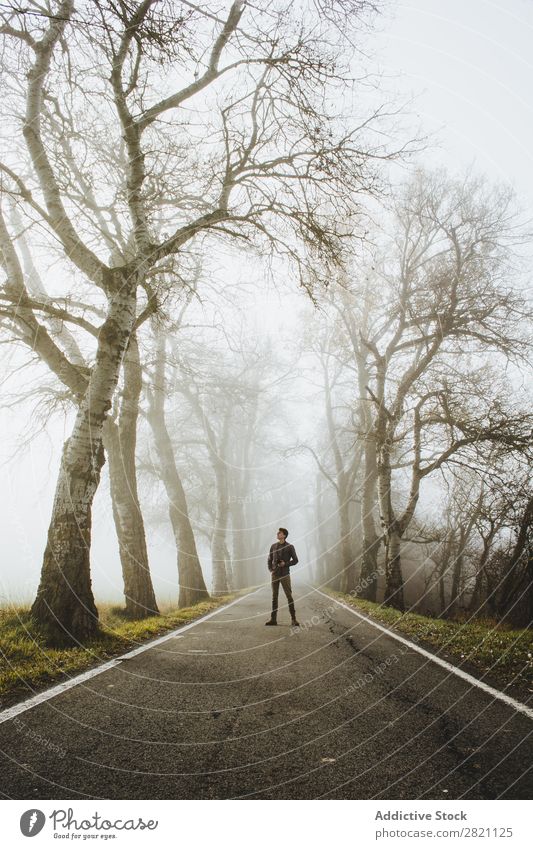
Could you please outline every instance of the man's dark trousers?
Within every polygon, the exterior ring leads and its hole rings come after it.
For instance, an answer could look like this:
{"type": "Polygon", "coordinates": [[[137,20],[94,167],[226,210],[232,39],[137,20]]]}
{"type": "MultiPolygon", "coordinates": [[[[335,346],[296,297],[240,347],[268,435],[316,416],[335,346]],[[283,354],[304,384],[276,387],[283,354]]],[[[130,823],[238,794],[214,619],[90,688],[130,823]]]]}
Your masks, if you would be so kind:
{"type": "Polygon", "coordinates": [[[281,583],[281,585],[287,598],[291,619],[291,620],[295,620],[295,609],[291,587],[290,574],[283,577],[276,577],[276,572],[272,571],[272,612],[271,617],[273,621],[277,619],[279,588],[281,583]]]}

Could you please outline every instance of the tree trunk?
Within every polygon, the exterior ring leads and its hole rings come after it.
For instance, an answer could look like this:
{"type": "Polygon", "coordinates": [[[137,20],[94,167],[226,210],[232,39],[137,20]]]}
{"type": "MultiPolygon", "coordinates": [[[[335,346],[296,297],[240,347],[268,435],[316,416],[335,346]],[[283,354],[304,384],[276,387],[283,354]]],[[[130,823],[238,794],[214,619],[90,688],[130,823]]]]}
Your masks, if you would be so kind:
{"type": "Polygon", "coordinates": [[[453,617],[456,613],[459,600],[463,593],[462,584],[464,560],[465,549],[469,541],[481,508],[483,493],[482,487],[477,504],[472,511],[465,527],[460,527],[457,553],[454,562],[454,566],[452,574],[452,582],[450,602],[447,612],[448,617],[453,617]]]}
{"type": "Polygon", "coordinates": [[[526,571],[527,591],[526,595],[527,605],[527,620],[524,626],[529,629],[533,628],[533,544],[528,547],[526,567],[526,571]]]}
{"type": "Polygon", "coordinates": [[[212,575],[213,595],[220,595],[227,594],[229,590],[226,568],[226,538],[228,518],[228,507],[227,488],[225,484],[225,475],[224,470],[219,468],[216,472],[217,492],[216,512],[211,544],[212,560],[212,575]]]}
{"type": "Polygon", "coordinates": [[[179,476],[171,474],[172,482],[167,488],[167,493],[174,490],[174,496],[169,496],[169,515],[175,537],[178,555],[179,593],[179,607],[189,607],[210,597],[205,583],[197,550],[194,532],[188,514],[185,494],[179,476]]]}
{"type": "Polygon", "coordinates": [[[105,428],[105,446],[109,463],[109,471],[113,516],[118,540],[122,570],[127,616],[138,619],[159,614],[153,587],[149,566],[144,525],[138,497],[135,467],[135,447],[130,442],[126,434],[121,435],[119,428],[114,422],[108,421],[105,428]]]}
{"type": "Polygon", "coordinates": [[[468,608],[470,613],[471,613],[475,616],[479,616],[484,604],[482,600],[484,593],[484,569],[481,564],[476,575],[474,586],[468,608]]]}
{"type": "MultiPolygon", "coordinates": [[[[533,524],[533,496],[531,496],[528,501],[520,523],[518,536],[510,558],[509,568],[503,582],[497,603],[497,608],[500,615],[504,615],[511,604],[518,578],[517,573],[522,556],[527,547],[531,545],[530,537],[533,524]]],[[[528,550],[528,559],[531,554],[528,550]]]]}
{"type": "Polygon", "coordinates": [[[384,603],[403,611],[405,610],[404,597],[404,592],[403,588],[404,584],[401,566],[401,536],[393,525],[389,530],[387,536],[386,577],[386,585],[384,603]]]}
{"type": "Polygon", "coordinates": [[[496,522],[491,521],[491,525],[490,530],[487,536],[483,538],[483,550],[481,556],[473,590],[469,605],[469,612],[479,617],[483,613],[486,606],[486,586],[485,573],[491,545],[497,530],[496,522]]]}
{"type": "Polygon", "coordinates": [[[353,553],[351,537],[351,526],[349,510],[349,496],[347,482],[347,475],[344,465],[344,459],[337,438],[337,426],[334,418],[332,394],[327,358],[323,363],[325,409],[330,445],[334,457],[336,478],[335,485],[339,518],[340,542],[336,548],[339,552],[339,572],[336,582],[342,592],[351,592],[355,587],[355,559],[353,553]]]}
{"type": "Polygon", "coordinates": [[[160,468],[160,473],[169,501],[169,515],[176,544],[179,587],[179,598],[178,603],[180,607],[188,607],[210,597],[206,587],[197,550],[194,532],[190,521],[186,496],[177,467],[170,437],[166,424],[164,405],[165,395],[165,340],[158,339],[157,344],[156,363],[153,390],[149,393],[149,409],[147,417],[152,430],[160,468]]]}
{"type": "Polygon", "coordinates": [[[350,593],[355,589],[356,581],[355,558],[353,552],[351,536],[351,525],[349,513],[349,502],[346,493],[338,487],[337,491],[338,497],[341,540],[341,552],[342,570],[340,578],[341,591],[345,593],[350,593]]]}
{"type": "Polygon", "coordinates": [[[323,480],[321,475],[317,473],[315,481],[314,520],[314,532],[317,570],[317,581],[320,587],[329,583],[330,576],[327,566],[326,546],[324,540],[324,505],[323,480]]]}
{"type": "Polygon", "coordinates": [[[102,439],[103,426],[117,385],[122,358],[132,329],[136,311],[136,281],[131,278],[119,281],[115,293],[109,296],[108,314],[99,334],[97,354],[88,387],[77,413],[72,433],[64,445],[38,591],[31,610],[33,616],[46,633],[50,644],[70,644],[86,640],[98,631],[98,614],[93,597],[90,572],[91,516],[93,499],[99,483],[101,471],[105,460],[102,439]]]}
{"type": "Polygon", "coordinates": [[[124,358],[123,367],[124,383],[118,425],[108,418],[104,427],[104,445],[107,450],[113,513],[118,540],[123,576],[127,615],[139,619],[159,614],[150,572],[143,518],[139,500],[135,457],[140,394],[142,389],[142,373],[136,336],[132,334],[124,358]]]}
{"type": "Polygon", "coordinates": [[[444,571],[442,568],[439,573],[438,583],[439,599],[439,618],[443,617],[446,609],[445,585],[444,578],[444,571]]]}
{"type": "Polygon", "coordinates": [[[229,445],[231,456],[230,490],[233,496],[230,501],[230,508],[232,532],[232,554],[234,589],[241,589],[252,584],[252,566],[248,557],[250,550],[249,528],[256,527],[250,520],[250,513],[252,506],[256,502],[255,493],[250,490],[250,470],[253,465],[253,452],[254,438],[257,426],[259,393],[255,393],[249,403],[249,416],[237,419],[233,424],[233,437],[229,445]]]}
{"type": "Polygon", "coordinates": [[[363,492],[362,497],[363,549],[359,596],[368,600],[375,602],[377,597],[378,573],[378,555],[381,539],[376,530],[374,515],[376,500],[377,468],[375,438],[370,433],[365,440],[365,451],[363,492]]]}
{"type": "Polygon", "coordinates": [[[232,559],[231,553],[229,549],[226,540],[225,542],[225,564],[228,587],[231,589],[235,589],[235,577],[232,559]]]}
{"type": "Polygon", "coordinates": [[[458,543],[458,550],[455,555],[452,573],[452,581],[450,595],[450,600],[446,612],[446,618],[452,618],[455,616],[459,598],[461,594],[460,590],[464,560],[464,546],[466,542],[464,533],[460,531],[458,543]]]}
{"type": "Polygon", "coordinates": [[[384,603],[403,611],[404,607],[403,580],[401,565],[401,534],[395,517],[391,499],[391,478],[390,451],[391,438],[383,433],[378,440],[381,447],[378,464],[378,486],[381,522],[385,532],[386,546],[386,558],[385,562],[386,576],[386,583],[384,603]]]}
{"type": "Polygon", "coordinates": [[[121,439],[118,426],[113,421],[107,421],[104,430],[104,444],[109,464],[109,474],[113,517],[119,546],[119,552],[121,563],[127,616],[138,619],[159,614],[153,587],[149,567],[144,525],[138,498],[135,470],[131,478],[135,450],[125,437],[121,439]]]}
{"type": "Polygon", "coordinates": [[[246,558],[246,552],[247,548],[245,542],[245,511],[243,502],[241,497],[237,496],[231,503],[232,544],[234,572],[234,579],[235,589],[241,589],[249,585],[250,581],[248,576],[248,572],[246,558]]]}

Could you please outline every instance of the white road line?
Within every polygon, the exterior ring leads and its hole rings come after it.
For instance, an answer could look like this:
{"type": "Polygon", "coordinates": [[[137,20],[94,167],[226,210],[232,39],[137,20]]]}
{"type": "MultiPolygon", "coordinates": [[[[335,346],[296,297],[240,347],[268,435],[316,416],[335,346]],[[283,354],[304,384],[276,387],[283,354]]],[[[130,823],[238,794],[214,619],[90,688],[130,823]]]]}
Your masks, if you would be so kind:
{"type": "Polygon", "coordinates": [[[120,659],[114,659],[110,661],[55,686],[32,697],[25,701],[5,710],[0,713],[0,723],[7,721],[24,712],[64,692],[80,683],[96,676],[120,664],[120,659]]]}
{"type": "Polygon", "coordinates": [[[88,680],[119,665],[123,660],[132,658],[170,639],[180,635],[184,632],[209,619],[218,613],[227,609],[237,603],[259,591],[258,589],[213,610],[199,618],[143,645],[125,654],[52,687],[26,700],[0,712],[0,724],[11,719],[20,714],[35,707],[88,680]]]}
{"type": "Polygon", "coordinates": [[[533,720],[533,709],[485,683],[419,646],[385,627],[357,611],[352,607],[325,593],[313,587],[314,591],[344,608],[353,614],[397,641],[407,646],[458,677],[475,686],[533,720]]]}

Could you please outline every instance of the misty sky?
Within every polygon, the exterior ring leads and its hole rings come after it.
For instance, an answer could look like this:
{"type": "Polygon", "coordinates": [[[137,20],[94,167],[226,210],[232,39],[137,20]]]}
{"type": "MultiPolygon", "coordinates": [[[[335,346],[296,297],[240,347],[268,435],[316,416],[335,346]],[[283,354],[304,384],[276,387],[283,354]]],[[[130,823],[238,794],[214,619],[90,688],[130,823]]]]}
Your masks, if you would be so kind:
{"type": "Polygon", "coordinates": [[[427,132],[435,132],[443,149],[426,154],[427,159],[435,158],[452,168],[472,163],[495,179],[510,181],[527,206],[533,207],[533,110],[531,45],[533,38],[533,3],[529,0],[466,0],[449,0],[445,3],[434,0],[413,0],[405,3],[391,3],[379,42],[378,49],[383,69],[390,75],[402,74],[393,84],[402,93],[418,95],[412,109],[427,132]]]}
{"type": "MultiPolygon", "coordinates": [[[[508,0],[493,3],[486,0],[439,0],[414,0],[408,3],[391,2],[380,24],[380,32],[369,41],[387,77],[387,89],[398,91],[404,99],[413,96],[411,124],[433,134],[431,148],[418,159],[429,164],[444,163],[451,171],[473,164],[492,179],[511,181],[525,210],[533,210],[533,145],[531,45],[533,41],[533,2],[529,0],[508,0]]],[[[58,418],[48,430],[12,462],[6,464],[26,423],[20,410],[0,411],[0,423],[5,439],[0,453],[4,483],[0,492],[3,552],[2,599],[31,600],[37,587],[58,465],[59,451],[68,430],[58,418]]],[[[108,501],[104,504],[99,493],[95,503],[94,547],[92,556],[95,594],[99,598],[121,597],[120,565],[108,501]]],[[[177,582],[174,545],[169,535],[149,530],[150,557],[163,581],[155,588],[161,601],[167,601],[163,583],[168,582],[168,595],[174,594],[177,582]]],[[[271,292],[257,311],[271,323],[280,319],[280,296],[271,292]]],[[[298,296],[283,300],[285,317],[297,306],[298,296]]]]}

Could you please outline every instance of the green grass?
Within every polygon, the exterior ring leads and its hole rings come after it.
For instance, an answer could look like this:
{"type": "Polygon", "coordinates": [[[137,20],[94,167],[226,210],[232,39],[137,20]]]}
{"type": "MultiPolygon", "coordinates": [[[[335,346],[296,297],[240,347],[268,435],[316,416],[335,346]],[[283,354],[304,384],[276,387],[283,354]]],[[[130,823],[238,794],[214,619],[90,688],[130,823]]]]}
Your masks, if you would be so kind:
{"type": "Polygon", "coordinates": [[[533,630],[514,629],[490,619],[459,619],[453,620],[437,619],[413,613],[402,613],[394,608],[384,606],[332,590],[326,590],[330,595],[346,603],[362,613],[405,635],[415,642],[419,641],[438,654],[448,656],[456,665],[469,664],[484,673],[488,671],[504,683],[511,683],[518,688],[533,692],[533,630]]]}
{"type": "Polygon", "coordinates": [[[99,604],[100,634],[80,647],[55,649],[46,646],[44,635],[32,618],[27,606],[5,606],[0,609],[0,704],[9,704],[30,696],[38,690],[106,661],[156,637],[187,623],[229,602],[236,594],[209,599],[188,608],[177,608],[170,605],[160,606],[161,615],[140,620],[127,619],[124,609],[110,604],[99,604]]]}

